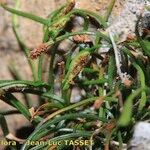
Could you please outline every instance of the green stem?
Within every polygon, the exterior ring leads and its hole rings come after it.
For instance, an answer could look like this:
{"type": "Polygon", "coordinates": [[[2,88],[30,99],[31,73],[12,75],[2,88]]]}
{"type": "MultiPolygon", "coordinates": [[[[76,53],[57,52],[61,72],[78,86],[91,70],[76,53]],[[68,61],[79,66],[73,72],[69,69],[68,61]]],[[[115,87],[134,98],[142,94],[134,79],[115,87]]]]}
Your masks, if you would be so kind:
{"type": "Polygon", "coordinates": [[[111,55],[109,59],[108,70],[108,83],[111,90],[113,87],[113,81],[115,77],[115,72],[116,68],[114,64],[115,64],[115,59],[113,55],[111,55]]]}
{"type": "Polygon", "coordinates": [[[118,131],[117,135],[119,143],[119,146],[120,150],[123,149],[123,141],[121,133],[121,131],[118,131]]]}
{"type": "Polygon", "coordinates": [[[87,80],[83,82],[83,85],[92,85],[99,84],[103,84],[108,81],[106,80],[108,79],[103,78],[104,79],[91,80],[87,80]]]}
{"type": "Polygon", "coordinates": [[[7,124],[5,117],[1,114],[0,115],[0,122],[1,128],[5,137],[6,136],[9,134],[9,130],[7,124]]]}
{"type": "MultiPolygon", "coordinates": [[[[143,71],[142,68],[136,63],[134,62],[132,63],[139,73],[141,85],[141,88],[143,88],[143,90],[146,86],[145,80],[145,76],[143,71]]],[[[147,99],[146,92],[144,91],[142,91],[141,96],[141,100],[140,101],[138,110],[141,111],[146,104],[147,99]]]]}
{"type": "Polygon", "coordinates": [[[107,7],[107,11],[105,15],[104,20],[107,22],[111,14],[113,8],[116,1],[117,0],[111,0],[111,1],[108,8],[107,7]]]}
{"type": "Polygon", "coordinates": [[[134,91],[134,92],[130,94],[125,102],[122,113],[118,121],[118,125],[121,126],[126,126],[130,123],[132,116],[132,112],[133,100],[145,89],[140,88],[134,91]]]}
{"type": "MultiPolygon", "coordinates": [[[[29,64],[32,71],[33,77],[36,82],[37,78],[37,71],[34,63],[29,57],[28,59],[29,55],[29,50],[25,44],[24,43],[18,31],[19,23],[18,25],[18,21],[17,17],[18,19],[17,15],[13,15],[13,20],[12,21],[14,34],[15,34],[17,41],[20,47],[24,52],[27,58],[29,64]]],[[[16,0],[16,3],[15,8],[19,8],[20,4],[20,1],[18,0],[16,0]]]]}
{"type": "Polygon", "coordinates": [[[42,77],[43,69],[43,65],[44,55],[42,55],[39,57],[38,66],[38,81],[42,81],[42,77]]]}
{"type": "MultiPolygon", "coordinates": [[[[137,61],[129,50],[130,49],[124,48],[123,51],[130,56],[133,61],[132,62],[133,65],[139,73],[141,85],[141,88],[144,88],[142,89],[146,88],[146,84],[144,72],[141,67],[137,64],[137,61]]],[[[141,111],[146,104],[147,99],[146,92],[144,91],[142,91],[141,96],[141,98],[138,110],[141,111]]]]}

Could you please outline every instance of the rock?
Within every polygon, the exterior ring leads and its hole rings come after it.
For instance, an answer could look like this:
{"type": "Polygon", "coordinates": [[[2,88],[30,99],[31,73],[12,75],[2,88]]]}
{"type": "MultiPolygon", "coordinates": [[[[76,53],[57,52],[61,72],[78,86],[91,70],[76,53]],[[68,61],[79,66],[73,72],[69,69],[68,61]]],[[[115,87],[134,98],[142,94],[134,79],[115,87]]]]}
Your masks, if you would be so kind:
{"type": "Polygon", "coordinates": [[[139,122],[135,127],[133,137],[130,144],[129,149],[132,150],[150,150],[150,123],[146,122],[139,122]]]}

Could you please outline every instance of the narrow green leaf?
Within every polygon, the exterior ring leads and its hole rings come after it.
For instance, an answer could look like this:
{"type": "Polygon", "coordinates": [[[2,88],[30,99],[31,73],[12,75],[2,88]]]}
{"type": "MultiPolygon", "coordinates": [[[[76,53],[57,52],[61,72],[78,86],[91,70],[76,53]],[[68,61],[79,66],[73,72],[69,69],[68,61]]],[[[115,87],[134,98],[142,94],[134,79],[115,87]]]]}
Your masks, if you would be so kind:
{"type": "Polygon", "coordinates": [[[7,136],[9,134],[9,130],[7,124],[5,117],[1,114],[0,115],[0,125],[3,132],[4,136],[7,136]]]}
{"type": "Polygon", "coordinates": [[[149,45],[150,47],[150,42],[146,40],[143,40],[140,35],[139,32],[139,22],[141,18],[139,18],[138,23],[137,21],[135,33],[137,37],[137,41],[138,41],[142,49],[145,53],[147,55],[150,57],[150,49],[149,45]]]}
{"type": "Polygon", "coordinates": [[[105,83],[106,81],[107,83],[107,79],[98,79],[96,80],[89,80],[83,81],[83,85],[98,85],[96,84],[100,85],[105,83]]]}
{"type": "MultiPolygon", "coordinates": [[[[75,139],[79,137],[86,138],[90,138],[92,134],[92,133],[87,131],[83,131],[79,133],[72,133],[63,135],[56,137],[53,138],[48,141],[48,143],[53,142],[64,140],[66,140],[69,139],[67,140],[74,139],[75,139]]],[[[52,147],[48,145],[48,147],[46,148],[48,148],[52,147]]]]}
{"type": "MultiPolygon", "coordinates": [[[[13,15],[12,26],[14,33],[16,37],[18,43],[21,49],[21,51],[22,49],[26,57],[32,71],[33,77],[36,82],[37,78],[37,71],[35,66],[35,62],[29,58],[28,59],[29,55],[29,51],[30,52],[28,47],[27,47],[23,41],[22,37],[21,36],[18,31],[19,26],[18,19],[17,15],[13,15]]],[[[18,9],[20,5],[20,1],[18,0],[16,0],[15,8],[18,9]]],[[[14,68],[12,65],[11,68],[14,68]]]]}
{"type": "MultiPolygon", "coordinates": [[[[100,120],[102,119],[103,121],[103,118],[100,118],[92,114],[91,114],[75,113],[73,114],[69,114],[54,118],[55,119],[50,120],[42,125],[43,126],[37,126],[37,128],[35,130],[30,136],[27,140],[27,141],[30,140],[34,141],[38,140],[42,137],[44,136],[51,131],[52,128],[50,128],[52,124],[53,125],[57,123],[58,123],[63,120],[74,120],[78,118],[86,118],[88,120],[100,120]]],[[[25,143],[22,148],[22,150],[27,150],[29,147],[30,146],[26,144],[28,143],[25,143]]]]}
{"type": "Polygon", "coordinates": [[[14,97],[16,96],[11,95],[13,94],[8,93],[7,92],[3,98],[4,102],[5,102],[13,106],[14,107],[20,112],[21,112],[29,121],[31,117],[29,111],[27,107],[26,107],[20,102],[14,97]]]}
{"type": "MultiPolygon", "coordinates": [[[[62,113],[63,113],[70,110],[74,109],[78,107],[83,106],[87,104],[89,104],[93,102],[99,98],[100,97],[92,97],[87,99],[86,99],[74,104],[68,106],[53,113],[46,117],[40,124],[41,125],[54,117],[61,114],[62,113]]],[[[107,97],[109,96],[104,97],[105,100],[109,100],[111,99],[107,97]]],[[[115,100],[111,98],[112,102],[113,101],[115,100]]],[[[116,103],[116,98],[115,101],[116,103]]]]}
{"type": "Polygon", "coordinates": [[[28,13],[22,11],[16,10],[5,5],[6,4],[1,4],[2,7],[6,10],[17,15],[27,18],[40,23],[44,25],[48,25],[48,21],[45,19],[35,15],[28,13]]]}
{"type": "Polygon", "coordinates": [[[138,89],[130,94],[126,101],[125,102],[123,109],[123,110],[120,117],[118,121],[118,125],[121,126],[127,126],[130,122],[132,117],[132,113],[133,101],[142,91],[141,87],[140,89],[138,89]]]}
{"type": "Polygon", "coordinates": [[[117,133],[119,144],[119,148],[122,149],[123,149],[123,141],[121,133],[121,131],[118,131],[118,135],[117,133]]]}
{"type": "Polygon", "coordinates": [[[42,95],[42,96],[55,100],[56,100],[63,104],[64,101],[65,100],[60,97],[54,94],[49,93],[51,92],[47,92],[42,95]]]}
{"type": "Polygon", "coordinates": [[[117,0],[111,0],[111,1],[107,9],[107,11],[104,18],[105,21],[108,21],[109,17],[110,17],[112,10],[116,1],[117,0]]]}
{"type": "Polygon", "coordinates": [[[113,86],[113,81],[115,77],[114,75],[115,75],[116,66],[114,65],[115,63],[115,59],[113,55],[111,55],[109,60],[108,69],[108,83],[110,88],[114,87],[113,86]]]}
{"type": "Polygon", "coordinates": [[[46,83],[38,81],[36,82],[24,80],[0,80],[0,88],[2,89],[6,89],[16,87],[25,87],[29,86],[36,87],[47,87],[48,85],[46,83]]]}
{"type": "MultiPolygon", "coordinates": [[[[31,117],[30,113],[27,107],[22,104],[15,96],[9,93],[4,93],[6,94],[2,96],[1,99],[5,102],[14,107],[23,115],[30,121],[31,117]]],[[[35,119],[34,117],[33,123],[38,123],[42,120],[41,119],[38,115],[35,119]]]]}
{"type": "MultiPolygon", "coordinates": [[[[141,67],[135,62],[132,63],[139,73],[141,85],[141,88],[144,88],[142,89],[146,88],[145,77],[144,73],[141,67]]],[[[140,101],[138,110],[141,111],[144,107],[146,104],[147,99],[146,92],[144,91],[142,91],[141,96],[141,100],[140,101]]]]}

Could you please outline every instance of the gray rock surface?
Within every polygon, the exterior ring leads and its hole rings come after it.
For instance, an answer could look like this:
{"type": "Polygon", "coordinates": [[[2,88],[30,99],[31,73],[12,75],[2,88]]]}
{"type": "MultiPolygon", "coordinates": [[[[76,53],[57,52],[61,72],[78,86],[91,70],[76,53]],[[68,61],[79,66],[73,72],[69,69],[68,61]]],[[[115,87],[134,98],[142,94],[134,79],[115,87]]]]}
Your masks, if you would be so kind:
{"type": "Polygon", "coordinates": [[[135,127],[133,137],[130,144],[130,148],[128,149],[133,150],[150,150],[150,123],[146,122],[139,122],[135,127]]]}

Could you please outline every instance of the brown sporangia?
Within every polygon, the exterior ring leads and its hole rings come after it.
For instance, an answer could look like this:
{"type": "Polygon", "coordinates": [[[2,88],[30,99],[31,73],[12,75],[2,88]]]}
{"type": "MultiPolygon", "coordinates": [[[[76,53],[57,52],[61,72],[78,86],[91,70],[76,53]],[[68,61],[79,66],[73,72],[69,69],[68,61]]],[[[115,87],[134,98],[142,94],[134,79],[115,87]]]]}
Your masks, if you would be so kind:
{"type": "Polygon", "coordinates": [[[64,11],[64,15],[71,11],[74,7],[75,5],[75,0],[71,0],[68,5],[65,9],[64,11]]]}
{"type": "Polygon", "coordinates": [[[80,64],[75,65],[72,73],[76,76],[83,68],[88,62],[89,58],[88,54],[87,56],[81,56],[78,62],[80,64]]]}
{"type": "Polygon", "coordinates": [[[73,78],[70,78],[69,83],[69,84],[74,85],[75,84],[73,80],[75,76],[77,76],[80,72],[85,66],[88,62],[89,58],[88,54],[87,56],[81,56],[79,60],[77,65],[75,65],[72,72],[73,78]]]}
{"type": "Polygon", "coordinates": [[[88,51],[81,51],[72,61],[70,65],[69,70],[66,76],[66,77],[63,82],[64,86],[64,90],[65,89],[69,88],[70,83],[72,86],[74,83],[73,79],[79,74],[88,62],[90,57],[90,52],[88,51]]]}
{"type": "Polygon", "coordinates": [[[32,50],[30,56],[31,59],[35,59],[43,53],[46,53],[48,49],[49,46],[43,43],[44,44],[42,44],[38,47],[32,50]]]}
{"type": "Polygon", "coordinates": [[[73,36],[73,41],[76,43],[87,43],[92,42],[89,36],[87,35],[77,35],[73,36]]]}

